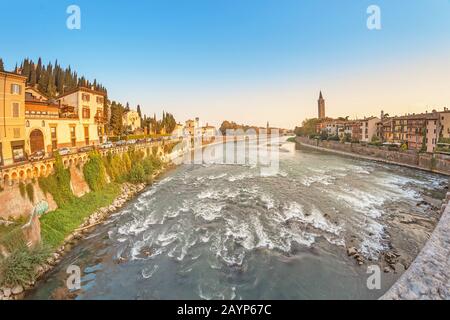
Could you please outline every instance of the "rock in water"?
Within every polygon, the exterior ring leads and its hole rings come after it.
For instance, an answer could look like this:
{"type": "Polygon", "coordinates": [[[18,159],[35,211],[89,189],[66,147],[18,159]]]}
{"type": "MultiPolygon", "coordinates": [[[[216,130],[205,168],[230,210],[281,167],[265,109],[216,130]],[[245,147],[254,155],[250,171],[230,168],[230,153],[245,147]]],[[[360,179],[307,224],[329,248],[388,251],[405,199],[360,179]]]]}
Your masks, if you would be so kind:
{"type": "Polygon", "coordinates": [[[354,247],[349,247],[351,248],[347,248],[347,252],[348,256],[353,256],[357,254],[357,249],[354,247]]]}

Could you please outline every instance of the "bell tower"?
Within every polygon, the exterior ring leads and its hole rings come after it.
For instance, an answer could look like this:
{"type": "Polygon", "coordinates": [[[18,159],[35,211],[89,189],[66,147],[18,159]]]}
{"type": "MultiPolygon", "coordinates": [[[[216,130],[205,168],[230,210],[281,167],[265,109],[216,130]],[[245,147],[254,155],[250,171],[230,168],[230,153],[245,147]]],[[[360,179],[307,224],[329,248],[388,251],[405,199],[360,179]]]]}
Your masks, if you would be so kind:
{"type": "Polygon", "coordinates": [[[321,90],[320,93],[318,103],[318,118],[320,119],[324,119],[325,117],[325,100],[323,98],[321,90]]]}

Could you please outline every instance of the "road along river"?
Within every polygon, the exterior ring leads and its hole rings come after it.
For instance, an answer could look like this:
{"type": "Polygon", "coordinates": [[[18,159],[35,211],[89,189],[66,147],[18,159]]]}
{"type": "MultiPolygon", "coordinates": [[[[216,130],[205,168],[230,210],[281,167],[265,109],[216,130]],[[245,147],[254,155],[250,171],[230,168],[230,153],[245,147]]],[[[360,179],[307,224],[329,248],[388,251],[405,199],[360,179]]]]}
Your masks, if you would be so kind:
{"type": "Polygon", "coordinates": [[[275,176],[261,176],[258,167],[230,165],[182,165],[173,170],[114,215],[74,248],[25,298],[32,299],[69,298],[76,299],[342,299],[375,299],[381,296],[398,278],[419,252],[438,220],[438,207],[446,191],[447,177],[402,167],[334,155],[305,148],[280,154],[280,170],[275,176]],[[381,290],[369,290],[366,286],[368,265],[378,265],[382,269],[381,290]],[[81,268],[81,290],[68,290],[66,286],[67,267],[74,264],[81,268]],[[362,266],[346,254],[349,247],[356,248],[365,262],[362,266]]]}

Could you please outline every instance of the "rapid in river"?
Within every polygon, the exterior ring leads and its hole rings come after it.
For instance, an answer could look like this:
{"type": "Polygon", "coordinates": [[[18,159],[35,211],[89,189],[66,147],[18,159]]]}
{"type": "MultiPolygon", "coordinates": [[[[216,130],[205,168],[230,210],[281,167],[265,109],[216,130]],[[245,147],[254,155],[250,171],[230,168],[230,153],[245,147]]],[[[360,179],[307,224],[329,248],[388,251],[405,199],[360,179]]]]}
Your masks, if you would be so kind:
{"type": "Polygon", "coordinates": [[[396,272],[382,273],[382,290],[369,290],[366,284],[368,276],[367,269],[370,264],[383,266],[382,253],[394,250],[400,255],[398,266],[407,267],[418,253],[436,224],[438,201],[444,197],[447,179],[439,175],[401,167],[346,157],[305,148],[294,150],[292,143],[286,143],[286,152],[280,152],[280,169],[274,176],[261,176],[257,166],[222,165],[181,165],[170,171],[77,244],[47,276],[27,295],[27,299],[46,299],[66,297],[77,299],[375,299],[381,296],[405,270],[397,267],[396,272]],[[67,269],[71,264],[81,267],[81,290],[66,290],[67,269]],[[365,259],[361,267],[347,252],[347,247],[355,247],[365,259]]]}

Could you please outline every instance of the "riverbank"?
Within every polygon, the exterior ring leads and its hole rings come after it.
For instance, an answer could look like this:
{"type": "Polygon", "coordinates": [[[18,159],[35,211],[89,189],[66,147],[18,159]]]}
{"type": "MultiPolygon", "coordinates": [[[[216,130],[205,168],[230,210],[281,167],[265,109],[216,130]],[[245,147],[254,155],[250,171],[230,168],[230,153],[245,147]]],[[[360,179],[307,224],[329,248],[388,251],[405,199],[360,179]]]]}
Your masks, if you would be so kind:
{"type": "Polygon", "coordinates": [[[450,194],[448,192],[441,209],[442,213],[441,219],[424,247],[411,266],[391,288],[379,299],[384,300],[450,300],[450,232],[450,194]]]}
{"type": "MultiPolygon", "coordinates": [[[[347,156],[389,164],[401,166],[424,171],[450,176],[450,170],[442,170],[434,168],[431,164],[429,167],[407,163],[406,161],[396,160],[392,160],[375,156],[360,153],[347,150],[346,151],[335,149],[338,147],[346,148],[347,145],[339,143],[330,144],[327,147],[318,145],[316,140],[312,140],[307,138],[297,137],[295,140],[295,142],[302,146],[307,147],[326,152],[330,152],[342,155],[347,156]]],[[[383,155],[388,154],[396,155],[399,153],[394,151],[384,151],[383,155]]],[[[446,159],[443,167],[450,166],[450,162],[446,159]]],[[[352,148],[350,144],[350,148],[352,148]]]]}
{"type": "Polygon", "coordinates": [[[100,225],[112,214],[121,208],[129,201],[133,199],[139,194],[148,186],[152,185],[153,181],[173,167],[172,165],[164,165],[152,174],[152,178],[149,183],[141,183],[135,184],[127,182],[121,184],[111,183],[99,192],[91,192],[79,199],[78,204],[75,208],[68,208],[58,209],[43,216],[41,220],[42,239],[46,247],[50,252],[44,263],[36,265],[33,279],[25,284],[0,288],[0,300],[19,300],[23,299],[27,291],[32,289],[39,280],[60,263],[62,257],[69,253],[76,244],[95,230],[95,227],[100,225]]]}
{"type": "MultiPolygon", "coordinates": [[[[448,258],[450,255],[450,237],[449,233],[450,227],[450,193],[448,193],[442,204],[440,215],[436,225],[425,244],[411,264],[398,280],[380,299],[385,300],[415,300],[419,299],[446,300],[450,299],[450,261],[448,258]]],[[[396,165],[407,167],[414,169],[436,173],[436,171],[418,166],[403,163],[374,157],[316,146],[310,144],[298,138],[296,142],[305,147],[352,157],[396,165]]],[[[449,176],[448,172],[437,172],[449,176]]]]}

